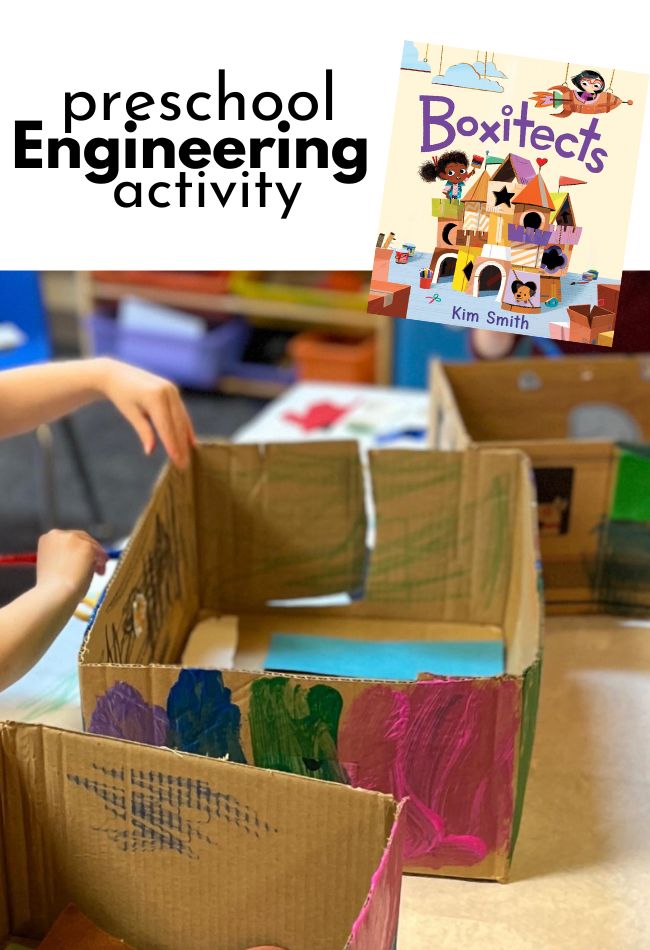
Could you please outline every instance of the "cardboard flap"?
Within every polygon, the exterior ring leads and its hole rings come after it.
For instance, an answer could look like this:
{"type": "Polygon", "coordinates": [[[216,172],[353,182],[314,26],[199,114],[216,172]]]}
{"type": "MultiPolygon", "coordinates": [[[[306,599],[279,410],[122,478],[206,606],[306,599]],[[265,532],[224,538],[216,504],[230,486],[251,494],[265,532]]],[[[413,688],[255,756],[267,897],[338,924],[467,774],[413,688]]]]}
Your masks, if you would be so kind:
{"type": "MultiPolygon", "coordinates": [[[[476,441],[518,441],[536,439],[569,439],[569,415],[576,406],[587,404],[606,404],[622,408],[638,426],[643,440],[650,440],[650,361],[647,356],[624,356],[602,355],[593,357],[571,356],[553,360],[535,358],[479,362],[465,365],[447,364],[443,371],[451,387],[456,404],[472,439],[476,441]]],[[[436,395],[434,391],[434,413],[436,395]]]]}
{"type": "Polygon", "coordinates": [[[178,656],[188,629],[199,609],[197,571],[196,523],[191,470],[183,472],[168,465],[163,472],[148,504],[133,532],[132,538],[106,591],[95,621],[91,626],[79,658],[86,663],[128,663],[173,662],[178,656]]]}
{"type": "Polygon", "coordinates": [[[512,568],[510,574],[503,628],[506,645],[506,672],[514,674],[522,674],[540,657],[542,648],[543,605],[542,598],[542,580],[539,562],[530,555],[539,550],[537,506],[535,488],[531,468],[522,455],[522,464],[518,473],[516,496],[512,503],[513,513],[517,523],[517,530],[512,541],[512,568]]]}
{"type": "Polygon", "coordinates": [[[430,368],[431,414],[430,421],[430,443],[433,448],[441,450],[455,450],[464,448],[470,444],[471,440],[464,423],[443,365],[439,360],[432,360],[430,368]]]}
{"type": "MultiPolygon", "coordinates": [[[[215,950],[216,946],[237,950],[265,943],[322,950],[344,947],[382,859],[400,862],[393,845],[384,855],[397,805],[389,796],[140,745],[29,725],[1,724],[0,728],[2,831],[5,836],[11,933],[40,938],[66,904],[73,902],[99,926],[141,950],[215,950]]],[[[392,908],[398,899],[393,881],[392,908]]]]}
{"type": "Polygon", "coordinates": [[[463,453],[383,450],[369,454],[376,516],[376,543],[370,562],[365,603],[385,616],[492,623],[503,622],[515,524],[514,511],[518,473],[524,462],[522,454],[510,451],[483,451],[471,449],[463,453]]]}
{"type": "Polygon", "coordinates": [[[362,471],[356,442],[284,444],[263,446],[216,444],[202,445],[198,459],[196,489],[200,530],[199,559],[203,607],[226,613],[263,605],[270,599],[315,596],[354,590],[362,584],[365,558],[366,521],[362,471]]]}
{"type": "Polygon", "coordinates": [[[346,950],[393,950],[396,940],[401,888],[402,867],[400,858],[405,837],[407,800],[403,800],[398,806],[392,829],[389,829],[389,839],[379,867],[373,876],[370,889],[365,903],[354,925],[346,950]]]}
{"type": "Polygon", "coordinates": [[[9,869],[7,861],[7,849],[4,830],[5,824],[5,813],[4,790],[6,786],[5,759],[0,745],[0,946],[2,940],[8,937],[10,924],[8,899],[9,893],[9,869]]]}

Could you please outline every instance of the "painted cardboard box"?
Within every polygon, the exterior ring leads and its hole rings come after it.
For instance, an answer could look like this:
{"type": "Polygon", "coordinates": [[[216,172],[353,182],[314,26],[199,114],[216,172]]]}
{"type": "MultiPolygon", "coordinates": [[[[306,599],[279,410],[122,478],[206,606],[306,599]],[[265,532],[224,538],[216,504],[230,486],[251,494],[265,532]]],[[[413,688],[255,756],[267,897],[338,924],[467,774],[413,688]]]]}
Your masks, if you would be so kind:
{"type": "Polygon", "coordinates": [[[553,360],[531,359],[457,365],[433,363],[431,377],[432,407],[432,444],[438,448],[457,449],[471,444],[522,448],[531,458],[537,482],[540,537],[547,608],[557,612],[611,611],[646,612],[650,606],[650,455],[646,443],[650,437],[650,359],[646,356],[602,355],[591,358],[571,356],[553,360]]]}
{"type": "Polygon", "coordinates": [[[540,665],[540,600],[532,477],[524,455],[511,451],[451,453],[391,449],[370,453],[366,470],[355,442],[257,445],[204,444],[195,452],[190,472],[164,471],[90,626],[79,660],[84,723],[87,730],[160,744],[408,797],[405,849],[405,868],[419,873],[505,880],[517,835],[533,735],[540,665]],[[401,681],[263,671],[270,639],[276,631],[368,642],[477,641],[500,644],[502,674],[483,677],[443,676],[435,668],[401,681]],[[229,661],[209,670],[179,662],[190,632],[201,618],[211,615],[235,641],[229,661]]]}
{"type": "Polygon", "coordinates": [[[392,950],[397,927],[401,882],[402,810],[391,797],[125,742],[34,725],[0,723],[0,947],[8,940],[40,940],[67,904],[75,903],[96,925],[138,950],[241,950],[271,943],[287,950],[392,950]]]}

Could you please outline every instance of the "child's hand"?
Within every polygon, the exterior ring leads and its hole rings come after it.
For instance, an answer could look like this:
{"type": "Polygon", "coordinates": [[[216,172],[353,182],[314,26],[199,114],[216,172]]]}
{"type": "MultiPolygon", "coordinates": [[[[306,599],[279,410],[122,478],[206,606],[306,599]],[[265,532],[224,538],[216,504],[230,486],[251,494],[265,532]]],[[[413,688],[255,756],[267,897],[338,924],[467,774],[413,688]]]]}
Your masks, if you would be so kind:
{"type": "Polygon", "coordinates": [[[87,591],[94,573],[104,574],[107,560],[107,554],[98,542],[84,531],[72,531],[52,530],[39,539],[37,554],[37,587],[42,588],[48,587],[58,596],[60,595],[74,606],[83,598],[87,591]]]}
{"type": "Polygon", "coordinates": [[[190,447],[196,442],[192,423],[176,386],[167,380],[145,371],[110,359],[98,361],[102,380],[101,386],[104,394],[131,424],[138,435],[147,456],[155,447],[157,433],[172,462],[179,467],[185,468],[189,461],[190,447]]]}
{"type": "Polygon", "coordinates": [[[69,531],[53,530],[41,537],[38,546],[36,571],[37,575],[36,585],[0,610],[0,691],[20,679],[41,657],[64,626],[87,591],[94,571],[104,574],[107,556],[99,544],[83,531],[69,531]]]}

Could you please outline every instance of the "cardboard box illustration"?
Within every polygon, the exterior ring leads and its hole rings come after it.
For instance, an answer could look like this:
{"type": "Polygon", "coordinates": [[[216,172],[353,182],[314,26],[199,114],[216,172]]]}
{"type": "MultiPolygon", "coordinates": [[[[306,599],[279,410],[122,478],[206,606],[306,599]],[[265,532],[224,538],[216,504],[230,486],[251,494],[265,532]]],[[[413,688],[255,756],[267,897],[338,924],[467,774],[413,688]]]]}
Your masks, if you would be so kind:
{"type": "Polygon", "coordinates": [[[645,443],[650,439],[650,358],[643,356],[602,355],[591,358],[572,356],[556,360],[530,359],[457,365],[433,363],[431,379],[432,403],[432,445],[456,450],[471,444],[494,447],[518,447],[530,456],[536,476],[546,607],[557,612],[596,610],[637,612],[650,608],[650,504],[650,461],[645,443]]]}
{"type": "Polygon", "coordinates": [[[540,611],[534,502],[529,464],[520,452],[470,450],[467,453],[385,450],[369,454],[369,485],[356,442],[277,444],[276,445],[201,444],[189,472],[166,469],[99,606],[79,657],[84,726],[92,732],[123,736],[408,797],[405,829],[405,868],[421,873],[506,880],[521,813],[535,720],[540,667],[540,611]],[[303,666],[270,665],[266,661],[277,635],[312,646],[323,636],[366,657],[363,677],[372,677],[370,660],[388,650],[395,663],[403,650],[474,647],[498,651],[499,671],[495,675],[449,675],[436,662],[421,662],[410,675],[367,678],[303,666]],[[195,659],[180,663],[188,638],[200,621],[216,625],[223,649],[219,660],[202,669],[195,659]]]}
{"type": "Polygon", "coordinates": [[[610,310],[615,315],[617,315],[620,296],[620,283],[610,284],[598,283],[597,287],[598,301],[598,306],[610,310]]]}
{"type": "Polygon", "coordinates": [[[374,279],[372,283],[369,294],[368,312],[383,315],[400,318],[406,317],[410,292],[410,286],[394,282],[374,279]]]}
{"type": "MultiPolygon", "coordinates": [[[[395,317],[405,317],[407,312],[411,287],[407,284],[402,284],[389,280],[389,273],[390,263],[394,252],[389,248],[376,247],[375,252],[375,262],[369,295],[368,312],[395,317]]],[[[403,260],[408,261],[408,253],[403,260]]]]}
{"type": "Polygon", "coordinates": [[[0,844],[0,946],[10,939],[40,940],[67,905],[73,902],[95,925],[138,950],[242,950],[271,943],[287,950],[390,950],[394,946],[400,898],[403,821],[401,808],[388,796],[119,741],[34,725],[4,723],[0,725],[0,844]]]}
{"type": "Polygon", "coordinates": [[[576,305],[568,307],[569,325],[569,340],[575,342],[596,344],[600,334],[614,330],[616,315],[611,310],[595,305],[576,305]]]}
{"type": "Polygon", "coordinates": [[[567,322],[549,322],[549,335],[551,339],[564,340],[569,340],[570,328],[570,324],[567,322]]]}

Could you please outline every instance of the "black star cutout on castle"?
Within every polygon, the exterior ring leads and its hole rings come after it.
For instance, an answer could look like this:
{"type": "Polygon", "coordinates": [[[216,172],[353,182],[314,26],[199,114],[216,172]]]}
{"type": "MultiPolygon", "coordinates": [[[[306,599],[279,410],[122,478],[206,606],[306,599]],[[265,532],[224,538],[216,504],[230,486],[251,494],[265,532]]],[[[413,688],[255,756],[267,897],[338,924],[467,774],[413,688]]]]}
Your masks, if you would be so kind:
{"type": "Polygon", "coordinates": [[[506,184],[498,191],[494,190],[495,206],[498,206],[504,203],[507,207],[511,207],[511,200],[514,196],[515,192],[508,192],[506,184]]]}

